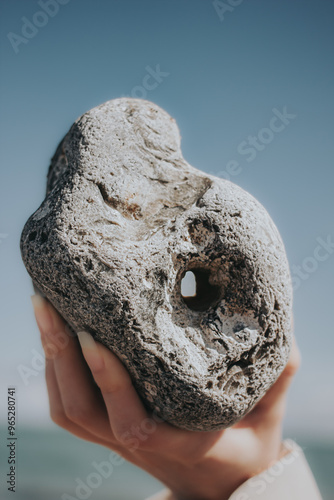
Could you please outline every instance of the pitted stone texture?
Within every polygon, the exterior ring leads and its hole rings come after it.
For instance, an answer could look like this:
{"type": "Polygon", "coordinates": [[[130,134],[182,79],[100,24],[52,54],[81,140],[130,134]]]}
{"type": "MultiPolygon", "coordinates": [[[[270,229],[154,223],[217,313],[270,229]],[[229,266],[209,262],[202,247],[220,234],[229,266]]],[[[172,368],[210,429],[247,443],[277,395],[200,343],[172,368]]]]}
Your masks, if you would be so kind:
{"type": "Polygon", "coordinates": [[[131,374],[135,386],[147,407],[175,425],[190,430],[212,430],[230,426],[247,413],[275,381],[287,362],[291,343],[290,328],[292,292],[287,260],[279,233],[265,210],[251,195],[232,183],[207,174],[192,167],[182,157],[179,132],[174,120],[158,106],[143,100],[124,98],[108,102],[86,113],[76,121],[57,149],[49,170],[46,199],[25,225],[21,240],[22,257],[35,285],[50,301],[76,331],[86,330],[120,357],[131,374]],[[193,270],[197,280],[197,297],[182,298],[180,281],[188,270],[193,270]]]}

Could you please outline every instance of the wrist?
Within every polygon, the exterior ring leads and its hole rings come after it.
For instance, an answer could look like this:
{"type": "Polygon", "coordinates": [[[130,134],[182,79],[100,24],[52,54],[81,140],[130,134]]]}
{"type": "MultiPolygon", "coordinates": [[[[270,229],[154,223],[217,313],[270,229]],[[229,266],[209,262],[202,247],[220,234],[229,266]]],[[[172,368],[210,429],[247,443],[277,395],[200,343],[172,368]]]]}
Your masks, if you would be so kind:
{"type": "Polygon", "coordinates": [[[237,456],[236,460],[227,464],[213,458],[208,457],[200,463],[194,466],[190,466],[177,471],[173,478],[174,484],[169,481],[165,483],[170,489],[170,496],[165,500],[228,500],[235,490],[249,479],[268,469],[284,457],[290,450],[278,439],[269,446],[266,444],[265,449],[261,448],[254,448],[250,456],[237,456]]]}
{"type": "MultiPolygon", "coordinates": [[[[208,463],[209,470],[199,470],[195,467],[190,468],[189,471],[182,470],[181,488],[179,478],[174,477],[178,486],[169,485],[170,489],[166,489],[147,500],[228,500],[235,490],[237,489],[250,478],[262,473],[274,465],[278,461],[291,452],[291,449],[282,443],[275,454],[275,458],[271,458],[268,462],[256,471],[243,475],[234,468],[229,471],[224,470],[224,474],[219,473],[220,480],[218,485],[214,489],[212,483],[208,492],[208,479],[212,474],[215,465],[208,463]]],[[[200,468],[203,469],[203,463],[200,468]]]]}

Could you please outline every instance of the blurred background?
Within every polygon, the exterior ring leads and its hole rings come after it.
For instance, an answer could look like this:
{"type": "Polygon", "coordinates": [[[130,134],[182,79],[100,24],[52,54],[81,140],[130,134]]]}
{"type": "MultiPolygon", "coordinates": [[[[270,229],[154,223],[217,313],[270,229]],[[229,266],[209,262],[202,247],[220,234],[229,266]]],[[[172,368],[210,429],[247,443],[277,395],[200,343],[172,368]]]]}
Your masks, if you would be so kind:
{"type": "MultiPolygon", "coordinates": [[[[43,371],[43,355],[30,301],[32,284],[20,258],[19,239],[24,223],[43,201],[48,164],[58,143],[77,117],[102,102],[125,95],[148,99],[158,104],[175,118],[181,131],[184,157],[192,165],[209,173],[232,180],[257,198],[271,214],[284,239],[293,277],[295,332],[303,357],[302,366],[290,391],[284,433],[302,445],[325,500],[332,498],[334,437],[333,352],[334,348],[333,315],[334,295],[333,152],[333,2],[322,0],[254,0],[250,1],[160,0],[13,0],[0,2],[1,135],[0,236],[1,330],[2,334],[0,372],[1,443],[0,474],[3,500],[11,497],[4,482],[8,469],[6,446],[7,386],[16,386],[18,453],[17,500],[76,498],[75,487],[95,470],[91,463],[108,459],[108,450],[83,442],[58,429],[50,420],[43,371]]],[[[115,465],[111,476],[86,494],[93,499],[142,499],[161,488],[159,483],[135,467],[125,463],[115,465]]]]}

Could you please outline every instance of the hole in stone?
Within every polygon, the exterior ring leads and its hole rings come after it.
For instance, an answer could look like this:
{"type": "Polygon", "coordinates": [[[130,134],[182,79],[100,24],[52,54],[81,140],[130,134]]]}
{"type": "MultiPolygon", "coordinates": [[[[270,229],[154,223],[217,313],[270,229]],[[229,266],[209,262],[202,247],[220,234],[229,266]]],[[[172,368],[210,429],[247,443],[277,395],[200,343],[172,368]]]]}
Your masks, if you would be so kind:
{"type": "Polygon", "coordinates": [[[210,270],[201,268],[197,269],[193,269],[187,272],[181,282],[181,295],[184,301],[189,308],[195,311],[204,311],[217,304],[220,299],[220,287],[213,285],[209,282],[210,274],[210,270]]]}
{"type": "Polygon", "coordinates": [[[181,282],[181,294],[183,298],[188,297],[192,297],[196,296],[196,279],[194,273],[191,271],[187,271],[184,277],[181,282]]]}

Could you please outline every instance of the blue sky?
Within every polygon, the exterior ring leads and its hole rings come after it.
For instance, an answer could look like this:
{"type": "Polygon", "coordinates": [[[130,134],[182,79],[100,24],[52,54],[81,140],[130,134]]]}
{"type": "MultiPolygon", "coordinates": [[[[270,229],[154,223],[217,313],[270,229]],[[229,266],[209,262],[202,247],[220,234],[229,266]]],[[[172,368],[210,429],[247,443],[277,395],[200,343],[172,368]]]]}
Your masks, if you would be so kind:
{"type": "Polygon", "coordinates": [[[59,141],[76,118],[89,109],[105,101],[124,95],[142,96],[160,105],[176,119],[181,131],[184,156],[189,163],[212,174],[223,176],[232,171],[231,179],[259,199],[270,213],[282,234],[297,287],[294,301],[295,331],[303,356],[303,364],[291,391],[286,426],[287,432],[325,438],[333,431],[334,409],[332,394],[334,336],[333,332],[334,264],[333,184],[333,24],[334,4],[328,1],[282,0],[242,1],[219,15],[212,1],[196,0],[110,0],[62,0],[50,15],[35,0],[13,0],[1,3],[0,37],[1,93],[1,155],[0,212],[1,320],[2,342],[0,372],[2,402],[7,384],[17,385],[19,392],[20,418],[22,423],[48,423],[43,371],[36,369],[40,344],[30,303],[31,283],[20,258],[19,237],[25,221],[43,200],[48,164],[59,141]],[[18,370],[20,364],[35,371],[25,386],[18,370]],[[279,132],[272,119],[279,113],[288,115],[279,132]],[[160,71],[155,84],[146,75],[160,71]]]}

